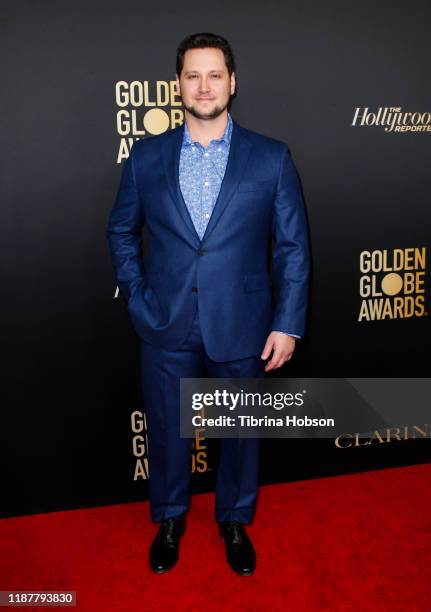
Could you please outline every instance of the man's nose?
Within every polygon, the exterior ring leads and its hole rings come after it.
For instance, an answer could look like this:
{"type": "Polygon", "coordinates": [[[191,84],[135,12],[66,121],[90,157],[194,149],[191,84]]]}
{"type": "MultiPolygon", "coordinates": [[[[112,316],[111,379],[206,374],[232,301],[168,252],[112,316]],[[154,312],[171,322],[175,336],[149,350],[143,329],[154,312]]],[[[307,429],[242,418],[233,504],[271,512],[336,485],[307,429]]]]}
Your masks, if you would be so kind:
{"type": "Polygon", "coordinates": [[[200,79],[200,88],[199,88],[201,92],[205,92],[209,90],[209,83],[205,76],[200,79]]]}

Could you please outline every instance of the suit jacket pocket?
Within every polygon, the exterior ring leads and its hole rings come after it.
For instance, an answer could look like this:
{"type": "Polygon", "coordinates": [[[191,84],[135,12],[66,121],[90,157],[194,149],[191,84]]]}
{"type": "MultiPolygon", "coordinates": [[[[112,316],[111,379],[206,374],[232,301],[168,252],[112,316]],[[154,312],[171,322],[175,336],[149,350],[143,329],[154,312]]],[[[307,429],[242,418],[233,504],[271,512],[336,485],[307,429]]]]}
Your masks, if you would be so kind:
{"type": "Polygon", "coordinates": [[[253,180],[243,180],[239,183],[238,188],[238,192],[256,191],[258,190],[270,188],[273,185],[274,181],[270,179],[271,180],[263,180],[259,181],[253,180]]]}
{"type": "Polygon", "coordinates": [[[137,321],[144,322],[144,321],[151,326],[155,325],[157,319],[160,313],[160,306],[159,301],[155,292],[150,286],[142,284],[141,286],[138,286],[132,295],[127,305],[129,313],[133,322],[137,321]]]}

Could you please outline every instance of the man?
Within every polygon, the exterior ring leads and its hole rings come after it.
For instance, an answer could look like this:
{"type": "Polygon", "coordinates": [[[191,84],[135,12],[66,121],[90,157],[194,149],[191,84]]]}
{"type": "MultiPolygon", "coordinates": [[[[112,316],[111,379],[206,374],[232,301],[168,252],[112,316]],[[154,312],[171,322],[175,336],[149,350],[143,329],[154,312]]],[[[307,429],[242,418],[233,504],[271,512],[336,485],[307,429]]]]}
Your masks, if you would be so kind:
{"type": "MultiPolygon", "coordinates": [[[[185,530],[185,517],[190,501],[191,440],[179,438],[179,401],[180,378],[217,377],[256,378],[273,369],[281,367],[293,354],[296,339],[304,333],[309,265],[307,227],[297,174],[286,144],[239,127],[227,111],[236,87],[234,58],[228,41],[213,34],[197,34],[187,37],[177,49],[177,84],[185,110],[185,124],[164,134],[136,142],[126,163],[107,232],[120,291],[126,300],[130,317],[140,340],[142,388],[148,427],[151,517],[161,525],[150,550],[150,566],[158,574],[173,568],[178,558],[180,539],[185,530]],[[273,270],[278,295],[275,310],[272,303],[271,282],[268,266],[271,237],[273,270]],[[141,250],[142,230],[145,223],[148,234],[148,257],[144,266],[141,250]]],[[[252,522],[258,490],[258,439],[222,439],[216,487],[215,514],[230,566],[240,575],[252,575],[256,561],[255,550],[243,525],[252,522]]]]}

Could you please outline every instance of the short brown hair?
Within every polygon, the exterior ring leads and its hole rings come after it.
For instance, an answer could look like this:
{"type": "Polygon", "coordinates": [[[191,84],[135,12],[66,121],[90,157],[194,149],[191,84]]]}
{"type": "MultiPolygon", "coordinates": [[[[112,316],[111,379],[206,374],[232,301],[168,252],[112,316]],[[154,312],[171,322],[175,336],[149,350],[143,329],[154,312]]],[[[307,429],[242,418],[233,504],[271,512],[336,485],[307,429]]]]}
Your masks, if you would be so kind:
{"type": "Polygon", "coordinates": [[[210,33],[198,33],[187,36],[179,45],[177,49],[176,64],[176,73],[179,77],[183,68],[184,60],[184,56],[187,50],[201,48],[218,48],[223,52],[225,61],[229,76],[234,72],[236,72],[234,55],[231,47],[228,41],[224,38],[218,35],[210,33]]]}

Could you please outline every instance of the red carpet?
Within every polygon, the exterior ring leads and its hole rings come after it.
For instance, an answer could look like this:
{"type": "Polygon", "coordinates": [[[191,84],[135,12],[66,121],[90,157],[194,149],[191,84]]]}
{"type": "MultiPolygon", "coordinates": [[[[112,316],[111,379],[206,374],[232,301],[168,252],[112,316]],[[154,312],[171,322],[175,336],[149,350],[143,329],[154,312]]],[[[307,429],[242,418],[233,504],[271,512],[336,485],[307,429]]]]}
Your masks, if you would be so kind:
{"type": "Polygon", "coordinates": [[[213,521],[213,495],[194,495],[188,522],[188,529],[182,541],[180,562],[172,571],[162,575],[153,575],[148,568],[148,548],[157,528],[149,519],[148,501],[93,509],[60,512],[0,521],[0,590],[77,590],[77,609],[85,611],[184,610],[192,609],[215,610],[225,609],[314,611],[327,610],[431,610],[431,464],[324,479],[262,487],[255,521],[248,529],[257,550],[258,567],[253,577],[238,577],[226,564],[223,545],[213,521]]]}

